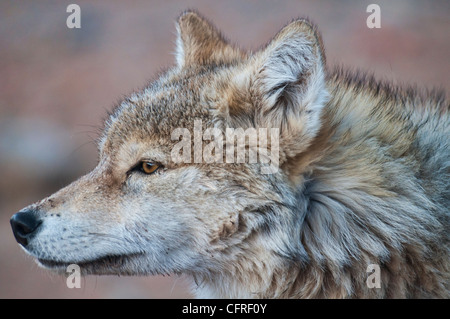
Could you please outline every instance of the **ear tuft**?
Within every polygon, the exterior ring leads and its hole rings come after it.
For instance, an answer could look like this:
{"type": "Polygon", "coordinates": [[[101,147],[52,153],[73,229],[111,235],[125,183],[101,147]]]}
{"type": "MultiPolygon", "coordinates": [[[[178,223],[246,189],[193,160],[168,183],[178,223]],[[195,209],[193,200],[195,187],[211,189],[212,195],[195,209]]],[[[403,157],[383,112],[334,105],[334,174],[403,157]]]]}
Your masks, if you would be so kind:
{"type": "Polygon", "coordinates": [[[234,60],[242,58],[246,55],[230,45],[215,27],[204,18],[194,11],[186,11],[177,19],[176,60],[178,67],[182,68],[189,65],[200,65],[224,63],[229,63],[234,60]]]}

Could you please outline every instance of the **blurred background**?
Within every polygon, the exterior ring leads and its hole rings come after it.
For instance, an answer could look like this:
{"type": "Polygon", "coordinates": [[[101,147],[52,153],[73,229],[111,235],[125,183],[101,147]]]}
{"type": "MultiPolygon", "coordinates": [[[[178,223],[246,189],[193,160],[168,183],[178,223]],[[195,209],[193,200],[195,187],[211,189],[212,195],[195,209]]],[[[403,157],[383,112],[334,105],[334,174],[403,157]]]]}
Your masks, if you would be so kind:
{"type": "Polygon", "coordinates": [[[87,277],[82,280],[81,289],[67,289],[65,278],[52,275],[41,269],[20,249],[11,232],[9,222],[11,215],[27,205],[47,196],[94,167],[97,159],[95,140],[106,114],[122,97],[143,86],[164,68],[172,66],[174,62],[175,20],[184,9],[195,8],[221,29],[226,37],[243,48],[254,51],[264,44],[283,26],[297,16],[308,17],[318,25],[323,37],[329,66],[339,64],[373,72],[379,79],[387,79],[396,84],[411,83],[420,87],[450,89],[450,0],[419,1],[365,1],[361,0],[325,1],[246,1],[242,0],[212,1],[84,1],[80,0],[60,1],[12,1],[0,0],[0,298],[191,298],[186,280],[178,277],[87,277]],[[381,29],[368,29],[366,7],[374,2],[381,7],[381,29]],[[67,5],[77,3],[81,9],[81,29],[67,29],[67,5]]]}

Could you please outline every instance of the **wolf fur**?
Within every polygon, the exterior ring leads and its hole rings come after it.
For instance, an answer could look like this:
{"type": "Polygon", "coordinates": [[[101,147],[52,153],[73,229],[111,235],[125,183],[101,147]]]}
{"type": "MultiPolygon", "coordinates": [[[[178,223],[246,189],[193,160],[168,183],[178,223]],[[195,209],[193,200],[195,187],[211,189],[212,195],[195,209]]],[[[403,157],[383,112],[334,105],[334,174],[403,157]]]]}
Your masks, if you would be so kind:
{"type": "Polygon", "coordinates": [[[265,47],[254,53],[245,52],[228,43],[216,28],[195,12],[184,12],[177,21],[176,65],[146,87],[123,100],[110,115],[99,143],[99,163],[93,171],[47,198],[24,209],[38,214],[42,222],[24,247],[43,267],[62,272],[68,264],[77,263],[84,274],[113,275],[183,274],[192,279],[194,293],[199,297],[236,298],[449,298],[450,125],[448,101],[439,93],[393,87],[360,73],[327,68],[321,37],[315,27],[305,19],[295,20],[282,29],[265,47]],[[280,169],[274,174],[260,174],[260,163],[174,163],[170,155],[177,140],[171,140],[171,133],[178,127],[192,129],[195,119],[201,119],[205,128],[280,128],[280,169]],[[144,159],[163,165],[155,174],[147,175],[132,169],[144,159]],[[381,288],[369,288],[367,267],[372,264],[379,265],[381,288]]]}

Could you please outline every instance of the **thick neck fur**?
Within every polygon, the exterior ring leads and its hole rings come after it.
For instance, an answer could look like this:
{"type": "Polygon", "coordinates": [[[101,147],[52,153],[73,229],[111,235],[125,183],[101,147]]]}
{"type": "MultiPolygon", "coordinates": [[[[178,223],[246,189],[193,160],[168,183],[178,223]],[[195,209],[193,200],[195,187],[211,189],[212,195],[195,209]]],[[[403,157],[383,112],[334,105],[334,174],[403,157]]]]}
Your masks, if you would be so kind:
{"type": "MultiPolygon", "coordinates": [[[[424,176],[433,176],[432,170],[449,170],[449,159],[429,153],[426,161],[418,150],[428,148],[427,141],[421,134],[422,129],[440,135],[439,126],[425,128],[439,108],[448,118],[448,110],[429,100],[420,100],[399,91],[394,94],[388,86],[367,89],[367,80],[353,79],[339,71],[328,79],[328,86],[331,96],[322,116],[322,130],[306,152],[285,165],[300,191],[297,214],[301,215],[288,226],[296,228],[300,235],[299,244],[294,237],[290,245],[305,252],[307,261],[295,261],[264,250],[243,252],[237,261],[234,269],[204,278],[195,290],[198,297],[243,298],[369,298],[448,297],[449,286],[448,236],[445,229],[448,194],[427,193],[423,188],[440,189],[423,183],[446,183],[449,190],[449,182],[435,176],[427,180],[424,176]],[[371,263],[380,266],[381,288],[369,288],[366,282],[370,274],[367,269],[371,263]],[[420,101],[428,110],[413,110],[420,101]],[[246,254],[259,255],[247,258],[246,254]],[[420,111],[422,116],[415,116],[420,111]]],[[[260,242],[248,247],[263,247],[264,243],[260,242]]]]}

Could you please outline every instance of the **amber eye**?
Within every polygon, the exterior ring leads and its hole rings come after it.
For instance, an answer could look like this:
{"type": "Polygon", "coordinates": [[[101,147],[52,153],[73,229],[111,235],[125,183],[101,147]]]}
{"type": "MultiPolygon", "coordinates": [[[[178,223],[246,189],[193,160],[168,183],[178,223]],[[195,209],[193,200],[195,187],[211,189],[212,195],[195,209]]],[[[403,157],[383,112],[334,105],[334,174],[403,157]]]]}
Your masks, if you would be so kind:
{"type": "Polygon", "coordinates": [[[140,163],[140,169],[143,173],[147,174],[151,174],[157,171],[160,166],[159,164],[145,161],[140,163]]]}

